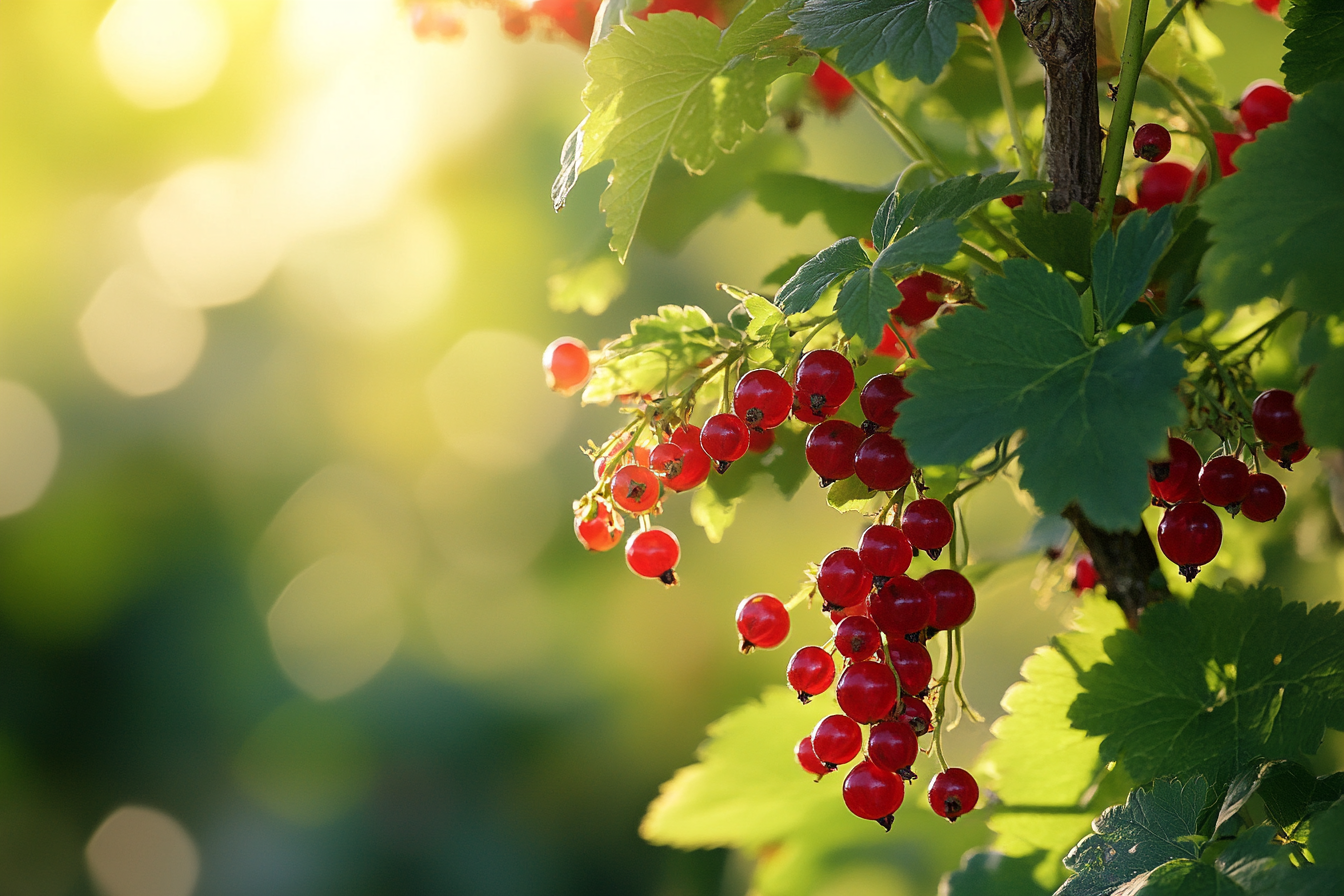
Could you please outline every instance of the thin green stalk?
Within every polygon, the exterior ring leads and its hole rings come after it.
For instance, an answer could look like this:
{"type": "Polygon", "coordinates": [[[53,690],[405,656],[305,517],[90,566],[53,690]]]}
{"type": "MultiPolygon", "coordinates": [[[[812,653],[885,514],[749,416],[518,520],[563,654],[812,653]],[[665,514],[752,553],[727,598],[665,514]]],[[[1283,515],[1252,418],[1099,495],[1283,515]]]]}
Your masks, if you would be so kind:
{"type": "Polygon", "coordinates": [[[962,681],[964,666],[964,659],[965,653],[962,630],[959,626],[955,631],[955,638],[957,650],[957,657],[956,668],[953,680],[955,692],[962,710],[975,722],[979,723],[984,721],[984,717],[974,709],[964,693],[962,681]]]}
{"type": "Polygon", "coordinates": [[[937,175],[944,178],[951,176],[952,172],[937,156],[916,132],[906,126],[899,117],[863,79],[856,78],[851,82],[862,100],[869,110],[907,156],[913,160],[926,162],[937,175]]]}
{"type": "Polygon", "coordinates": [[[1207,119],[1176,82],[1151,67],[1145,67],[1144,73],[1164,88],[1177,101],[1195,129],[1197,138],[1204,144],[1210,171],[1210,184],[1217,182],[1221,176],[1220,162],[1210,126],[1207,119]]]}
{"type": "Polygon", "coordinates": [[[1130,8],[1121,60],[1120,81],[1106,142],[1101,182],[1099,190],[1100,208],[1097,225],[1100,230],[1109,229],[1116,198],[1116,191],[1121,173],[1138,80],[1143,66],[1144,29],[1147,19],[1149,0],[1132,0],[1130,8]]]}
{"type": "Polygon", "coordinates": [[[947,690],[952,675],[953,643],[951,632],[945,632],[945,659],[943,673],[939,680],[939,691],[935,710],[933,714],[935,723],[934,736],[934,743],[936,754],[942,770],[946,770],[948,766],[944,756],[941,742],[947,690]]]}
{"type": "Polygon", "coordinates": [[[985,249],[967,240],[962,240],[961,251],[973,262],[992,273],[1002,276],[1003,272],[1001,264],[985,249]]]}
{"type": "Polygon", "coordinates": [[[984,33],[987,49],[993,63],[999,90],[1014,141],[1014,146],[1018,159],[1019,168],[1029,175],[1035,168],[1035,163],[1025,139],[1010,80],[1000,46],[981,8],[977,5],[976,9],[979,26],[984,33]]]}
{"type": "Polygon", "coordinates": [[[1159,24],[1145,34],[1141,58],[1144,63],[1157,42],[1166,31],[1171,23],[1187,4],[1190,0],[1178,0],[1159,23],[1159,24]]]}

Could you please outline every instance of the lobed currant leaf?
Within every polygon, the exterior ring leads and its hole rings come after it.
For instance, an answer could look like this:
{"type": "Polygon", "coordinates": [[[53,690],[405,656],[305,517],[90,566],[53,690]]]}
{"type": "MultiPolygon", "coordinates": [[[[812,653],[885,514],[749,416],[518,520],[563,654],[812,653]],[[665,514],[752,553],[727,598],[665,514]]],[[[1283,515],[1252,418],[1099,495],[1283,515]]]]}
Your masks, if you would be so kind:
{"type": "Polygon", "coordinates": [[[938,891],[941,896],[1050,896],[1050,891],[1033,878],[1034,869],[1044,860],[1044,853],[1039,852],[1017,857],[990,850],[977,850],[964,856],[961,867],[945,876],[938,891]]]}
{"type": "Polygon", "coordinates": [[[756,182],[756,200],[763,210],[779,216],[789,226],[797,225],[812,212],[820,212],[830,230],[838,237],[863,237],[868,234],[869,223],[889,191],[882,187],[872,187],[843,183],[795,173],[771,172],[760,175],[756,182]]]}
{"type": "Polygon", "coordinates": [[[1275,760],[1256,764],[1232,780],[1216,819],[1215,835],[1235,834],[1239,826],[1238,814],[1256,793],[1262,798],[1268,819],[1279,828],[1289,830],[1313,812],[1313,808],[1323,808],[1344,795],[1344,772],[1318,778],[1298,763],[1287,760],[1275,760]]]}
{"type": "Polygon", "coordinates": [[[836,309],[842,329],[847,336],[860,336],[866,346],[875,347],[880,343],[884,329],[891,321],[890,310],[901,303],[902,297],[893,278],[912,273],[922,264],[945,264],[955,256],[962,242],[952,221],[944,219],[931,222],[899,238],[880,253],[872,265],[855,273],[842,287],[836,299],[836,309]]]}
{"type": "Polygon", "coordinates": [[[553,273],[547,280],[548,304],[553,310],[570,313],[579,310],[594,316],[602,314],[612,302],[625,292],[629,281],[629,272],[605,246],[600,246],[600,251],[574,265],[567,266],[553,273]]]}
{"type": "Polygon", "coordinates": [[[679,379],[700,372],[700,364],[721,351],[718,339],[719,331],[706,313],[697,306],[661,306],[657,315],[644,316],[632,321],[630,333],[608,343],[596,361],[593,375],[583,393],[584,404],[607,403],[619,395],[669,390],[679,379]]]}
{"type": "Polygon", "coordinates": [[[804,6],[790,15],[796,27],[792,30],[801,36],[808,47],[817,50],[838,48],[837,63],[848,75],[857,75],[885,62],[892,74],[901,81],[916,77],[928,85],[934,82],[957,48],[957,23],[975,21],[975,9],[971,0],[808,0],[804,6]]]}
{"type": "Polygon", "coordinates": [[[1281,65],[1285,88],[1292,93],[1301,94],[1321,82],[1338,78],[1344,74],[1344,9],[1334,0],[1296,0],[1284,18],[1284,23],[1293,30],[1283,42],[1287,50],[1281,65]]]}
{"type": "Polygon", "coordinates": [[[1052,183],[1032,180],[1016,181],[1018,171],[1005,171],[989,175],[974,174],[957,176],[916,191],[913,205],[909,213],[909,220],[917,225],[944,218],[956,220],[965,216],[991,201],[1008,195],[1031,191],[1051,190],[1052,183]]]}
{"type": "Polygon", "coordinates": [[[1089,279],[1092,274],[1092,230],[1093,220],[1091,211],[1075,201],[1066,213],[1055,214],[1045,211],[1041,202],[1026,202],[1013,211],[1017,236],[1032,254],[1058,271],[1071,271],[1089,279]]]}
{"type": "Polygon", "coordinates": [[[1069,719],[1090,735],[1103,735],[1102,758],[1119,761],[1136,782],[1167,775],[1201,775],[1224,782],[1253,758],[1289,758],[1318,750],[1325,728],[1344,729],[1344,618],[1336,604],[1283,603],[1277,589],[1217,590],[1200,585],[1190,601],[1172,600],[1149,606],[1137,632],[1119,631],[1105,642],[1109,662],[1097,664],[1079,678],[1085,689],[1070,708],[1069,719]]]}
{"type": "Polygon", "coordinates": [[[1138,331],[1104,345],[1092,345],[1084,334],[1078,297],[1068,281],[1032,259],[1010,259],[1004,263],[1004,277],[984,276],[976,280],[976,296],[984,307],[962,307],[920,338],[920,351],[929,368],[914,371],[906,380],[911,395],[893,429],[918,465],[963,463],[999,439],[1025,430],[1020,449],[1022,484],[1045,513],[1056,513],[1075,500],[1097,525],[1110,529],[1133,528],[1148,500],[1147,459],[1161,453],[1168,428],[1185,417],[1174,390],[1184,374],[1181,354],[1138,331]]]}
{"type": "Polygon", "coordinates": [[[1116,232],[1106,230],[1098,239],[1092,254],[1092,291],[1102,329],[1109,329],[1120,323],[1126,313],[1144,292],[1154,267],[1164,254],[1173,236],[1174,206],[1165,206],[1150,217],[1144,209],[1130,213],[1116,232]]]}
{"type": "Polygon", "coordinates": [[[820,298],[823,292],[837,279],[845,275],[868,267],[870,262],[858,239],[853,237],[845,237],[819,253],[800,267],[779,290],[774,299],[775,303],[787,314],[799,313],[810,309],[820,298]]]}

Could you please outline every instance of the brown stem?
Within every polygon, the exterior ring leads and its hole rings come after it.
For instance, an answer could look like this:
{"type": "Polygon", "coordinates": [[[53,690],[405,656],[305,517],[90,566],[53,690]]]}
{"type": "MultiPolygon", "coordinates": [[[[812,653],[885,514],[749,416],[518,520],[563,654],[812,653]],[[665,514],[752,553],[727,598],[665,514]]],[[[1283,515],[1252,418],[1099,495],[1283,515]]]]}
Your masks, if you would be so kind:
{"type": "Polygon", "coordinates": [[[1114,532],[1101,529],[1093,524],[1075,503],[1065,509],[1063,514],[1074,526],[1090,552],[1098,577],[1107,588],[1107,597],[1121,606],[1132,628],[1136,625],[1140,613],[1149,603],[1170,597],[1151,538],[1143,526],[1132,532],[1114,532]]]}

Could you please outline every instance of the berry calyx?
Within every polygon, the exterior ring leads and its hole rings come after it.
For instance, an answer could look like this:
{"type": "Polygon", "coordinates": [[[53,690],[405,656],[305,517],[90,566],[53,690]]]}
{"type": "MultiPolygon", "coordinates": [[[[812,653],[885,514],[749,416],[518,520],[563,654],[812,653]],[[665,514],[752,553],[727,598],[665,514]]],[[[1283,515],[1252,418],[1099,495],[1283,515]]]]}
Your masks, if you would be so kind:
{"type": "Polygon", "coordinates": [[[927,552],[932,558],[937,559],[941,551],[951,540],[954,530],[954,523],[951,513],[943,503],[931,498],[921,498],[908,504],[902,514],[901,527],[913,547],[927,552]]]}
{"type": "Polygon", "coordinates": [[[849,762],[857,756],[862,746],[862,730],[857,722],[845,715],[833,714],[821,719],[814,728],[811,734],[811,745],[818,760],[831,770],[849,762]]]}
{"type": "Polygon", "coordinates": [[[886,433],[878,432],[869,436],[863,441],[855,455],[855,472],[861,481],[871,489],[881,491],[890,491],[902,488],[909,482],[914,468],[906,453],[903,443],[886,433]]]}
{"type": "Polygon", "coordinates": [[[686,452],[682,447],[672,442],[666,442],[656,446],[650,451],[649,466],[652,471],[666,481],[677,478],[682,470],[686,452]]]}
{"type": "Polygon", "coordinates": [[[924,700],[914,695],[905,695],[902,699],[902,710],[899,717],[908,723],[917,736],[922,736],[932,730],[933,724],[932,711],[924,700]]]}
{"type": "Polygon", "coordinates": [[[1263,392],[1255,399],[1252,408],[1252,422],[1255,435],[1262,441],[1279,445],[1288,445],[1302,440],[1304,433],[1300,416],[1294,405],[1294,395],[1283,389],[1271,389],[1263,392]]]}
{"type": "Polygon", "coordinates": [[[1249,85],[1243,94],[1238,109],[1242,121],[1249,132],[1253,135],[1272,124],[1287,120],[1293,99],[1292,95],[1278,85],[1271,82],[1260,82],[1249,85]]]}
{"type": "Polygon", "coordinates": [[[777,427],[788,417],[792,406],[793,391],[785,379],[773,370],[761,368],[747,372],[738,382],[734,390],[733,403],[734,412],[753,430],[768,430],[777,427]]]}
{"type": "Polygon", "coordinates": [[[798,693],[800,702],[807,703],[813,697],[825,692],[833,682],[835,677],[835,661],[829,652],[815,645],[800,648],[791,658],[786,673],[789,686],[798,693]]]}
{"type": "Polygon", "coordinates": [[[677,581],[674,571],[680,557],[679,541],[674,533],[664,527],[652,527],[635,533],[627,540],[625,552],[627,564],[634,573],[643,577],[658,579],[668,586],[676,585],[677,581]]]}
{"type": "Polygon", "coordinates": [[[1217,516],[1209,506],[1201,502],[1187,502],[1172,507],[1164,515],[1158,526],[1158,542],[1163,554],[1178,565],[1180,572],[1188,582],[1193,579],[1201,567],[1215,557],[1221,545],[1222,535],[1222,525],[1217,516]]]}
{"type": "Polygon", "coordinates": [[[907,721],[899,720],[876,724],[870,730],[867,748],[867,756],[870,761],[881,769],[909,780],[910,767],[918,756],[918,743],[917,736],[907,721]]]}
{"type": "Polygon", "coordinates": [[[861,818],[878,821],[888,832],[894,820],[894,814],[903,802],[904,784],[898,776],[879,768],[872,762],[865,760],[856,765],[846,776],[842,789],[843,799],[848,809],[855,815],[861,818]]]}
{"type": "Polygon", "coordinates": [[[844,76],[824,61],[820,61],[810,80],[818,98],[828,113],[837,114],[847,106],[854,92],[854,87],[844,76]]]}
{"type": "Polygon", "coordinates": [[[835,634],[835,644],[838,651],[846,658],[856,662],[864,661],[872,657],[882,646],[881,632],[876,624],[866,616],[856,615],[843,618],[838,625],[835,634]]]}
{"type": "Polygon", "coordinates": [[[826,349],[811,351],[803,355],[796,372],[794,381],[795,391],[794,415],[804,422],[817,423],[834,415],[853,391],[855,384],[854,369],[844,355],[833,350],[826,349]]]}
{"type": "Polygon", "coordinates": [[[1149,481],[1150,491],[1154,497],[1171,504],[1176,504],[1199,496],[1199,472],[1203,464],[1197,450],[1185,440],[1168,437],[1167,444],[1169,460],[1149,463],[1149,481]]]}
{"type": "Polygon", "coordinates": [[[683,450],[680,472],[667,478],[665,482],[666,486],[676,492],[683,492],[699,486],[706,480],[713,463],[712,459],[705,453],[701,445],[701,428],[686,423],[673,431],[669,441],[683,450]]]}
{"type": "Polygon", "coordinates": [[[652,470],[633,464],[626,464],[618,469],[614,474],[611,485],[613,502],[620,508],[635,514],[643,513],[653,508],[658,502],[660,495],[660,487],[658,477],[652,470]]]}
{"type": "Polygon", "coordinates": [[[1075,561],[1073,568],[1072,590],[1078,595],[1083,591],[1095,588],[1099,580],[1092,557],[1088,554],[1084,554],[1075,561]]]}
{"type": "Polygon", "coordinates": [[[1272,460],[1279,464],[1283,469],[1291,471],[1293,464],[1302,460],[1311,452],[1311,447],[1304,442],[1299,441],[1286,445],[1273,444],[1265,446],[1265,453],[1272,460]]]}
{"type": "Polygon", "coordinates": [[[927,649],[923,644],[912,642],[902,638],[888,640],[888,654],[899,678],[902,693],[916,695],[923,693],[928,687],[932,677],[932,661],[927,649]]]}
{"type": "Polygon", "coordinates": [[[570,337],[562,337],[553,341],[544,351],[542,362],[549,388],[564,395],[572,395],[587,382],[591,369],[587,346],[580,340],[570,337]]]}
{"type": "Polygon", "coordinates": [[[873,378],[866,383],[860,394],[860,405],[866,420],[875,428],[888,428],[892,426],[899,415],[897,408],[900,403],[911,397],[904,385],[904,375],[883,373],[873,378]]]}
{"type": "Polygon", "coordinates": [[[778,646],[787,638],[790,628],[790,617],[782,602],[772,595],[764,593],[758,593],[743,599],[736,610],[736,624],[740,639],[741,653],[749,653],[753,648],[770,649],[778,646]]]}
{"type": "Polygon", "coordinates": [[[748,447],[750,434],[746,423],[739,417],[733,414],[721,413],[711,417],[705,422],[701,432],[701,445],[705,453],[716,462],[716,469],[721,473],[727,470],[729,464],[745,455],[748,447]]]}
{"type": "Polygon", "coordinates": [[[1136,130],[1133,142],[1134,153],[1136,157],[1141,158],[1149,162],[1157,162],[1166,157],[1171,148],[1171,135],[1164,126],[1154,123],[1148,123],[1141,126],[1136,130]]]}
{"type": "Polygon", "coordinates": [[[1241,510],[1244,518],[1257,522],[1264,522],[1275,520],[1283,510],[1286,503],[1286,493],[1281,483],[1271,475],[1264,473],[1250,474],[1247,494],[1242,503],[1241,510]]]}
{"type": "Polygon", "coordinates": [[[1151,165],[1143,171],[1138,189],[1136,205],[1152,213],[1164,206],[1182,201],[1190,185],[1193,175],[1193,170],[1182,162],[1165,161],[1151,165]]]}
{"type": "Polygon", "coordinates": [[[868,615],[881,631],[896,639],[901,639],[908,634],[921,631],[929,625],[934,615],[933,600],[922,584],[906,575],[899,575],[889,579],[882,587],[868,596],[868,615]]]}
{"type": "Polygon", "coordinates": [[[928,798],[931,806],[936,814],[953,821],[975,808],[979,798],[979,787],[973,776],[966,770],[953,767],[937,774],[929,785],[928,798]]]}
{"type": "Polygon", "coordinates": [[[833,769],[824,765],[817,757],[812,746],[811,736],[805,736],[796,744],[794,752],[795,758],[799,765],[807,772],[818,777],[828,774],[833,769]]]}
{"type": "Polygon", "coordinates": [[[842,548],[831,552],[820,564],[817,576],[817,586],[825,605],[824,609],[851,607],[862,602],[872,586],[872,575],[863,564],[857,551],[850,548],[842,548]]]}
{"type": "Polygon", "coordinates": [[[866,436],[861,428],[845,420],[829,419],[815,426],[809,433],[806,441],[805,456],[810,467],[819,476],[823,487],[840,480],[849,478],[855,471],[855,454],[866,436]]]}
{"type": "Polygon", "coordinates": [[[836,685],[836,697],[842,711],[854,721],[864,724],[875,722],[887,716],[895,706],[899,695],[896,677],[888,666],[881,662],[859,662],[849,665],[841,674],[836,685]]]}
{"type": "Polygon", "coordinates": [[[975,594],[973,586],[960,572],[950,569],[935,569],[918,580],[933,601],[934,612],[931,624],[935,629],[944,630],[958,628],[970,619],[975,610],[975,594]]]}
{"type": "Polygon", "coordinates": [[[1236,515],[1249,490],[1250,484],[1250,473],[1245,463],[1233,456],[1226,455],[1212,458],[1203,465],[1198,477],[1199,491],[1204,500],[1209,504],[1226,508],[1231,515],[1236,515]]]}
{"type": "Polygon", "coordinates": [[[912,548],[904,532],[896,526],[878,524],[870,527],[861,535],[858,551],[861,560],[867,569],[877,578],[889,579],[904,574],[909,567],[912,559],[912,548]]]}
{"type": "Polygon", "coordinates": [[[944,302],[942,297],[953,292],[955,284],[930,271],[902,279],[897,286],[903,297],[902,302],[891,312],[893,316],[909,326],[915,326],[933,317],[944,302]]]}
{"type": "Polygon", "coordinates": [[[1243,145],[1253,141],[1253,137],[1236,133],[1214,132],[1213,137],[1218,158],[1220,173],[1224,178],[1239,171],[1237,167],[1232,160],[1232,155],[1243,145]]]}

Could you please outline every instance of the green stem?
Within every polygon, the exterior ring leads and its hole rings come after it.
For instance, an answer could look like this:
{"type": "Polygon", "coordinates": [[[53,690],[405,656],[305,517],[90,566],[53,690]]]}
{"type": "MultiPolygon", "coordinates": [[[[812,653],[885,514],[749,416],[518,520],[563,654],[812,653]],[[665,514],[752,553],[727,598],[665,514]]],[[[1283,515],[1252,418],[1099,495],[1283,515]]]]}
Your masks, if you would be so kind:
{"type": "Polygon", "coordinates": [[[955,631],[955,638],[957,650],[956,668],[953,680],[955,693],[958,699],[961,708],[972,721],[978,723],[984,721],[984,717],[975,710],[964,693],[962,681],[963,676],[965,651],[964,646],[962,628],[958,627],[955,631]]]}
{"type": "Polygon", "coordinates": [[[1183,9],[1190,0],[1178,0],[1171,8],[1158,25],[1148,31],[1144,36],[1141,59],[1144,63],[1157,42],[1164,34],[1173,20],[1183,9]]]}
{"type": "Polygon", "coordinates": [[[1102,230],[1109,229],[1116,198],[1116,192],[1121,172],[1138,80],[1143,66],[1144,29],[1150,0],[1132,0],[1130,8],[1121,63],[1120,81],[1106,141],[1101,183],[1099,189],[1100,206],[1097,227],[1102,230]]]}
{"type": "Polygon", "coordinates": [[[1002,276],[1003,272],[1001,264],[985,249],[967,240],[962,240],[961,251],[973,262],[992,273],[1002,276]]]}
{"type": "Polygon", "coordinates": [[[693,381],[682,396],[680,403],[683,419],[688,413],[698,391],[708,382],[741,356],[746,350],[740,346],[727,351],[723,357],[693,381]]]}
{"type": "Polygon", "coordinates": [[[916,132],[906,126],[899,117],[863,79],[856,78],[851,81],[856,91],[869,110],[907,156],[913,160],[926,162],[937,175],[943,178],[950,177],[952,172],[937,156],[916,132]]]}
{"type": "Polygon", "coordinates": [[[1176,82],[1150,67],[1145,67],[1144,72],[1167,91],[1175,99],[1191,122],[1198,138],[1204,145],[1210,168],[1210,184],[1217,182],[1221,176],[1220,163],[1211,128],[1207,119],[1176,82]]]}
{"type": "Polygon", "coordinates": [[[1289,308],[1280,312],[1248,334],[1225,348],[1219,350],[1222,356],[1227,356],[1255,337],[1262,334],[1266,337],[1275,330],[1289,317],[1301,309],[1289,308]]]}
{"type": "Polygon", "coordinates": [[[797,353],[789,362],[782,374],[785,378],[791,380],[793,372],[801,358],[806,351],[807,345],[827,326],[835,322],[838,318],[838,314],[831,314],[823,318],[810,328],[803,337],[797,353]]]}
{"type": "Polygon", "coordinates": [[[951,632],[945,632],[945,659],[943,673],[939,680],[939,692],[935,710],[933,714],[935,723],[934,738],[935,751],[942,770],[946,770],[948,766],[944,756],[941,742],[947,690],[952,674],[953,648],[953,638],[951,632]]]}
{"type": "Polygon", "coordinates": [[[983,32],[987,50],[992,61],[1001,98],[1008,120],[1020,169],[1027,173],[1035,170],[1035,164],[1025,138],[1005,62],[997,39],[989,25],[982,9],[977,5],[976,9],[979,26],[983,32]]]}

